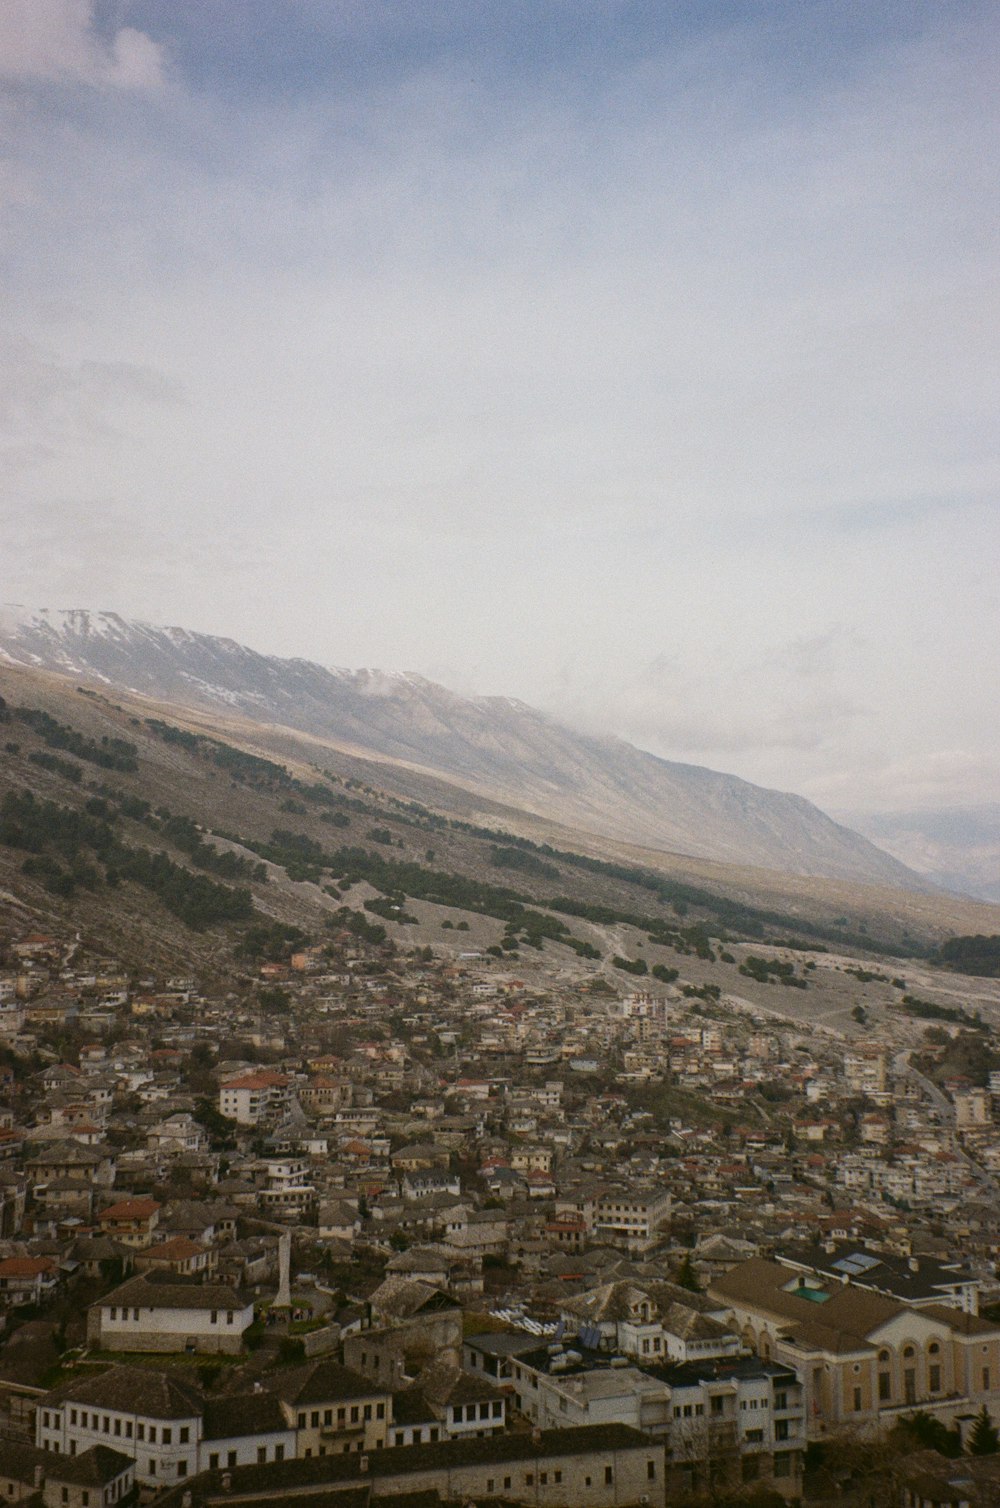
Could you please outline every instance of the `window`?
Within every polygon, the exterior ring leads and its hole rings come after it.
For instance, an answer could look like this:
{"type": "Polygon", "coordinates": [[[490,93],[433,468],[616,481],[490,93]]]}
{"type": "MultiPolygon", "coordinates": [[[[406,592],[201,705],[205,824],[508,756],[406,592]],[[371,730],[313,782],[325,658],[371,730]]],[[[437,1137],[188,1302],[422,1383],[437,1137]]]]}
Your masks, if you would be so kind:
{"type": "Polygon", "coordinates": [[[214,1471],[218,1469],[219,1463],[219,1455],[216,1451],[209,1454],[209,1469],[214,1471]]]}
{"type": "Polygon", "coordinates": [[[879,1401],[884,1402],[889,1401],[891,1397],[891,1378],[889,1373],[885,1372],[880,1372],[878,1378],[878,1393],[879,1401]]]}
{"type": "Polygon", "coordinates": [[[652,1481],[656,1481],[656,1464],[654,1460],[647,1460],[647,1480],[652,1481]]]}
{"type": "Polygon", "coordinates": [[[853,1388],[853,1410],[860,1413],[862,1406],[862,1391],[860,1387],[853,1388]]]}
{"type": "Polygon", "coordinates": [[[510,1490],[512,1483],[512,1479],[509,1475],[504,1478],[504,1490],[510,1490]]]}
{"type": "Polygon", "coordinates": [[[756,1428],[746,1431],[745,1438],[747,1442],[757,1444],[763,1442],[764,1436],[764,1430],[756,1428]]]}
{"type": "Polygon", "coordinates": [[[792,1475],[792,1458],[791,1453],[776,1453],[773,1459],[773,1473],[774,1477],[785,1477],[792,1475]]]}
{"type": "Polygon", "coordinates": [[[266,1446],[258,1446],[256,1454],[258,1464],[266,1464],[267,1452],[266,1446]]]}
{"type": "Polygon", "coordinates": [[[70,1411],[70,1421],[71,1425],[77,1425],[77,1411],[74,1409],[70,1411]]]}
{"type": "Polygon", "coordinates": [[[320,1421],[320,1414],[319,1410],[314,1410],[311,1414],[310,1423],[312,1428],[316,1428],[319,1427],[320,1421]]]}
{"type": "Polygon", "coordinates": [[[385,1407],[384,1403],[378,1403],[376,1406],[376,1418],[382,1421],[385,1417],[385,1407]]]}
{"type": "Polygon", "coordinates": [[[605,1485],[613,1485],[613,1466],[606,1466],[604,1472],[604,1477],[605,1485]]]}
{"type": "Polygon", "coordinates": [[[941,1389],[941,1369],[940,1364],[931,1364],[929,1368],[928,1377],[929,1392],[939,1392],[941,1389]]]}
{"type": "Polygon", "coordinates": [[[182,1459],[177,1462],[177,1473],[178,1477],[186,1477],[188,1469],[188,1464],[186,1460],[182,1459]]]}
{"type": "Polygon", "coordinates": [[[561,1484],[562,1480],[562,1470],[556,1470],[553,1474],[553,1479],[555,1484],[561,1484]]]}
{"type": "Polygon", "coordinates": [[[302,1429],[306,1428],[307,1417],[304,1412],[300,1412],[297,1417],[297,1428],[302,1429]]]}
{"type": "Polygon", "coordinates": [[[351,1406],[350,1415],[350,1419],[353,1424],[359,1422],[360,1415],[359,1410],[359,1405],[351,1406]]]}
{"type": "Polygon", "coordinates": [[[502,1417],[503,1407],[501,1401],[496,1401],[491,1405],[492,1409],[492,1414],[494,1418],[498,1418],[502,1417]]]}
{"type": "Polygon", "coordinates": [[[789,1437],[789,1422],[786,1420],[777,1420],[774,1428],[775,1440],[780,1441],[786,1441],[789,1437]]]}
{"type": "Polygon", "coordinates": [[[529,1487],[534,1486],[534,1477],[533,1473],[526,1473],[525,1478],[525,1485],[529,1487]]]}
{"type": "Polygon", "coordinates": [[[147,1475],[155,1476],[156,1472],[156,1462],[154,1458],[150,1458],[148,1461],[147,1470],[147,1475]]]}
{"type": "Polygon", "coordinates": [[[284,1445],[279,1443],[275,1446],[274,1455],[274,1459],[276,1462],[284,1460],[285,1453],[285,1449],[284,1445]]]}
{"type": "Polygon", "coordinates": [[[168,1445],[172,1443],[172,1429],[169,1427],[163,1427],[161,1434],[161,1444],[168,1445]]]}
{"type": "Polygon", "coordinates": [[[236,1450],[229,1450],[227,1458],[227,1465],[230,1467],[235,1467],[237,1463],[237,1454],[236,1450]]]}
{"type": "Polygon", "coordinates": [[[547,1472],[541,1472],[539,1476],[539,1481],[540,1485],[548,1485],[548,1476],[547,1472]]]}
{"type": "Polygon", "coordinates": [[[218,1310],[212,1309],[210,1315],[210,1323],[214,1325],[218,1320],[218,1310]]]}
{"type": "Polygon", "coordinates": [[[125,1430],[126,1438],[132,1439],[133,1434],[133,1425],[131,1420],[127,1420],[125,1424],[125,1430]]]}
{"type": "Polygon", "coordinates": [[[495,1492],[495,1479],[491,1478],[487,1478],[487,1493],[491,1495],[495,1492]]]}
{"type": "Polygon", "coordinates": [[[141,1422],[137,1424],[136,1434],[139,1441],[143,1441],[145,1438],[145,1425],[141,1422]]]}
{"type": "Polygon", "coordinates": [[[774,1406],[776,1410],[784,1410],[788,1408],[787,1395],[786,1391],[780,1391],[775,1393],[774,1402],[774,1406]]]}
{"type": "Polygon", "coordinates": [[[363,1417],[366,1422],[372,1419],[372,1404],[365,1404],[363,1411],[363,1417]]]}
{"type": "Polygon", "coordinates": [[[982,1391],[990,1391],[990,1369],[987,1367],[982,1369],[982,1391]]]}
{"type": "Polygon", "coordinates": [[[148,1438],[150,1443],[156,1443],[156,1425],[149,1425],[148,1438]]]}

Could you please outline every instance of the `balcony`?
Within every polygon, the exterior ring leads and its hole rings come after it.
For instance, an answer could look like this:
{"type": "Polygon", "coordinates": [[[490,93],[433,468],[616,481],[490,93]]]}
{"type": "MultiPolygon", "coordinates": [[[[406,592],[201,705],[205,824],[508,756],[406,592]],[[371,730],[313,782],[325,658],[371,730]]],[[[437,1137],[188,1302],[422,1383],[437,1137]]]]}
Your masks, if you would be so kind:
{"type": "Polygon", "coordinates": [[[360,1420],[355,1422],[334,1423],[320,1427],[320,1439],[325,1440],[331,1440],[341,1437],[348,1437],[357,1438],[365,1433],[367,1421],[360,1420]]]}

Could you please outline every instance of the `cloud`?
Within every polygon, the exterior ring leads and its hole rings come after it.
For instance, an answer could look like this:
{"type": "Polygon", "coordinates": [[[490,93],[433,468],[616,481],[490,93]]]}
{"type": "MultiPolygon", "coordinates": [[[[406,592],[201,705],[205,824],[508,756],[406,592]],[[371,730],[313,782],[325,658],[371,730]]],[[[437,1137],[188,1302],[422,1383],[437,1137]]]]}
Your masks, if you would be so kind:
{"type": "Polygon", "coordinates": [[[988,212],[997,147],[994,10],[876,4],[844,28],[829,9],[770,3],[732,25],[733,8],[520,4],[505,33],[496,6],[375,6],[187,0],[128,8],[172,84],[152,99],[102,5],[0,2],[0,49],[14,78],[89,82],[88,91],[12,90],[0,105],[10,185],[2,267],[9,331],[0,385],[13,506],[37,521],[30,538],[4,540],[20,599],[90,601],[130,613],[231,634],[277,652],[442,674],[461,688],[514,694],[672,756],[732,767],[752,779],[820,795],[941,747],[988,751],[1000,733],[981,667],[995,662],[997,514],[996,234],[988,212]],[[635,18],[685,12],[698,28],[642,32],[635,18]],[[113,519],[110,529],[83,527],[91,509],[113,519]]]}
{"type": "Polygon", "coordinates": [[[24,337],[0,330],[0,467],[12,464],[18,470],[33,464],[88,452],[90,447],[116,445],[128,439],[132,420],[151,406],[174,405],[184,402],[177,384],[159,371],[133,362],[87,359],[70,361],[24,337]]]}
{"type": "Polygon", "coordinates": [[[149,91],[159,89],[164,82],[165,50],[148,35],[132,27],[122,27],[108,37],[102,37],[96,28],[94,0],[0,0],[0,76],[8,79],[79,83],[98,89],[149,91]]]}

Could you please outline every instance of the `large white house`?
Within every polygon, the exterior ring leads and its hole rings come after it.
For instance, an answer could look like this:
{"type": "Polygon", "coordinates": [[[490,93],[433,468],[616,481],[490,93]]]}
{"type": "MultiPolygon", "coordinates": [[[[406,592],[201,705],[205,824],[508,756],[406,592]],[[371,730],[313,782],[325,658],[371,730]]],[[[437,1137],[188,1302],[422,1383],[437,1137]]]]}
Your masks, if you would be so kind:
{"type": "Polygon", "coordinates": [[[113,1351],[235,1353],[242,1351],[244,1334],[253,1322],[253,1301],[226,1284],[186,1279],[170,1271],[152,1270],[128,1280],[89,1308],[87,1331],[89,1343],[113,1351]]]}
{"type": "Polygon", "coordinates": [[[65,1455],[79,1456],[96,1444],[110,1447],[134,1459],[136,1480],[145,1487],[165,1487],[209,1469],[270,1463],[295,1458],[296,1432],[274,1394],[264,1392],[205,1400],[195,1383],[176,1374],[120,1365],[103,1374],[73,1380],[46,1397],[36,1413],[36,1444],[65,1455]]]}
{"type": "Polygon", "coordinates": [[[246,1126],[259,1125],[275,1117],[287,1104],[289,1096],[289,1080],[286,1075],[270,1070],[257,1070],[228,1081],[219,1087],[219,1111],[224,1116],[246,1126]]]}

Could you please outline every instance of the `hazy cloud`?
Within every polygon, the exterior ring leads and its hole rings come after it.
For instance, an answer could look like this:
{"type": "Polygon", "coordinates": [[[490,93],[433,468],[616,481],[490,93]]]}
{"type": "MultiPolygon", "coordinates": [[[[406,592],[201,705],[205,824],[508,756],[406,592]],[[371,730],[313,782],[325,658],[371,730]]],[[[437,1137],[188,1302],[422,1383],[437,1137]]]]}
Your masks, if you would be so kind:
{"type": "Polygon", "coordinates": [[[154,90],[162,86],[164,75],[164,53],[162,47],[144,33],[127,25],[103,37],[96,29],[94,0],[0,0],[0,78],[82,83],[99,89],[154,90]]]}
{"type": "Polygon", "coordinates": [[[850,806],[884,800],[896,769],[937,769],[937,787],[992,796],[990,756],[1000,734],[995,687],[1000,511],[997,231],[991,212],[999,111],[993,67],[1000,26],[994,7],[878,2],[862,10],[805,6],[481,4],[426,7],[131,0],[121,5],[0,0],[0,48],[8,75],[40,86],[0,101],[6,207],[1,230],[7,320],[0,397],[9,508],[33,528],[6,532],[4,570],[21,600],[102,607],[241,637],[271,651],[425,671],[464,689],[514,694],[675,757],[726,765],[751,778],[850,806]],[[84,527],[94,509],[114,524],[84,527]]]}

